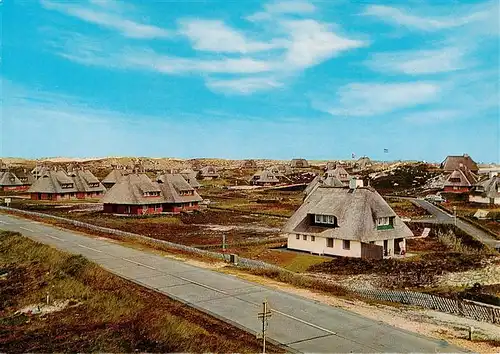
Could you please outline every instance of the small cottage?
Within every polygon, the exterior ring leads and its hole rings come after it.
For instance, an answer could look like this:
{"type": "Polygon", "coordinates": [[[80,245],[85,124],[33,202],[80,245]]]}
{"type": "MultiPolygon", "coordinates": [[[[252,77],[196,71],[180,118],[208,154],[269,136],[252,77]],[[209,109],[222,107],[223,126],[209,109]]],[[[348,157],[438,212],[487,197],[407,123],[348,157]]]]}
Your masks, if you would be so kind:
{"type": "Polygon", "coordinates": [[[449,173],[462,168],[465,168],[475,174],[478,173],[479,169],[475,161],[467,154],[463,154],[462,156],[449,156],[441,163],[440,168],[449,173]]]}
{"type": "Polygon", "coordinates": [[[206,166],[202,168],[201,168],[198,173],[198,177],[203,180],[211,180],[216,179],[220,177],[219,173],[218,173],[216,168],[212,166],[206,166]]]}
{"type": "Polygon", "coordinates": [[[465,193],[469,192],[478,181],[478,177],[465,167],[461,166],[460,168],[453,171],[447,178],[444,184],[443,192],[454,193],[465,193]]]}
{"type": "Polygon", "coordinates": [[[364,258],[380,259],[384,256],[389,256],[406,253],[406,239],[413,236],[412,232],[401,220],[382,197],[373,189],[369,187],[360,187],[356,188],[319,186],[307,196],[301,206],[286,223],[282,231],[288,236],[288,249],[310,252],[314,254],[364,258]]]}
{"type": "Polygon", "coordinates": [[[0,191],[23,191],[28,190],[29,186],[24,184],[14,173],[8,170],[6,171],[0,171],[0,191]]]}
{"type": "Polygon", "coordinates": [[[101,198],[104,194],[106,190],[104,186],[95,176],[90,170],[78,169],[72,170],[68,175],[74,182],[77,190],[76,197],[78,199],[84,199],[101,198]]]}
{"type": "Polygon", "coordinates": [[[290,166],[293,168],[308,168],[309,166],[309,164],[307,160],[301,158],[291,159],[290,166]]]}
{"type": "Polygon", "coordinates": [[[131,215],[137,215],[160,214],[163,210],[163,205],[165,201],[160,187],[157,183],[152,181],[146,174],[133,173],[125,175],[116,182],[111,189],[109,189],[101,200],[104,206],[104,212],[107,213],[131,215]]]}
{"type": "Polygon", "coordinates": [[[195,210],[199,209],[199,203],[203,200],[193,187],[185,180],[181,174],[163,174],[157,178],[157,183],[159,186],[164,199],[163,206],[163,211],[176,213],[195,210]]]}
{"type": "Polygon", "coordinates": [[[472,202],[486,204],[493,204],[500,205],[500,176],[496,175],[488,179],[480,182],[479,182],[474,185],[470,194],[469,195],[469,201],[472,202]]]}
{"type": "Polygon", "coordinates": [[[244,160],[241,165],[240,168],[245,169],[254,169],[258,168],[256,161],[251,159],[247,159],[249,160],[244,160]]]}
{"type": "Polygon", "coordinates": [[[316,188],[320,186],[339,187],[343,187],[347,185],[338,179],[333,171],[328,171],[322,176],[318,175],[308,184],[304,191],[304,194],[307,195],[311,194],[316,188]]]}
{"type": "Polygon", "coordinates": [[[269,186],[276,185],[280,183],[280,179],[277,175],[272,172],[268,170],[263,170],[265,171],[260,171],[256,173],[250,178],[249,182],[251,185],[264,186],[269,186]]]}

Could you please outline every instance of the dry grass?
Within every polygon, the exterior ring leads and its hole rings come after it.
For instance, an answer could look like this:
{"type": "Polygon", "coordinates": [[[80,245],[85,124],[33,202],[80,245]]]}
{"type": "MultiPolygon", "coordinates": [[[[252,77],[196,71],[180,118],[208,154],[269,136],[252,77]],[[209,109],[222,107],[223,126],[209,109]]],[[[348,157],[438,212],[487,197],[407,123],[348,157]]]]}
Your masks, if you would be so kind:
{"type": "MultiPolygon", "coordinates": [[[[3,276],[0,281],[0,352],[131,352],[135,351],[158,352],[256,352],[260,350],[259,343],[253,336],[200,312],[189,308],[162,295],[146,289],[111,274],[80,256],[70,255],[30,240],[14,233],[1,233],[0,238],[0,269],[3,276]],[[43,302],[48,292],[52,301],[71,300],[74,305],[60,311],[42,316],[16,314],[16,310],[25,306],[43,302]]],[[[275,347],[271,346],[271,351],[280,351],[275,347]]]]}

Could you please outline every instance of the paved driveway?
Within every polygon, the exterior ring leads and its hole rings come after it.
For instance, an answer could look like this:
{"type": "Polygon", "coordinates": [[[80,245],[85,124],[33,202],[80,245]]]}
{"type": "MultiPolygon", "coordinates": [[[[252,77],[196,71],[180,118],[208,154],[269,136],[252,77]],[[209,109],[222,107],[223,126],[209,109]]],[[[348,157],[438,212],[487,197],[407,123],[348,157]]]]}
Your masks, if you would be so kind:
{"type": "Polygon", "coordinates": [[[0,214],[0,229],[19,232],[33,239],[71,253],[80,254],[95,262],[111,272],[180,301],[252,333],[258,333],[261,325],[257,317],[263,301],[267,298],[273,313],[269,323],[269,337],[272,341],[286,346],[290,351],[323,353],[342,352],[457,352],[462,350],[447,344],[447,342],[428,338],[369,319],[347,311],[242,280],[236,277],[197,267],[147,252],[126,247],[107,239],[88,237],[79,233],[64,230],[29,220],[0,214]]]}

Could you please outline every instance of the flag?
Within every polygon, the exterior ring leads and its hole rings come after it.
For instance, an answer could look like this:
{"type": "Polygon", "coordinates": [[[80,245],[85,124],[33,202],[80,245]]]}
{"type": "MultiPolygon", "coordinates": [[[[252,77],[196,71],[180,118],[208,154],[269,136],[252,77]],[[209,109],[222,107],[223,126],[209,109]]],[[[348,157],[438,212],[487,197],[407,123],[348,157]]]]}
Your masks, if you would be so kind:
{"type": "Polygon", "coordinates": [[[352,158],[354,159],[355,158],[355,154],[353,152],[352,154],[352,158]]]}
{"type": "Polygon", "coordinates": [[[384,149],[384,153],[388,153],[390,151],[388,149],[384,149]]]}

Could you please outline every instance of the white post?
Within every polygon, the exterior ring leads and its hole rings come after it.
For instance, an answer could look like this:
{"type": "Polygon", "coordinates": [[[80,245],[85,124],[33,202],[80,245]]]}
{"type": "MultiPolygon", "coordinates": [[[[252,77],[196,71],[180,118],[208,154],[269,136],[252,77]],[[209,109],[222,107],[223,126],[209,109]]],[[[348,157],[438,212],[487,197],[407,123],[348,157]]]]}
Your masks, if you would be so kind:
{"type": "Polygon", "coordinates": [[[457,217],[456,210],[456,206],[453,206],[454,216],[454,224],[456,227],[457,223],[457,217]]]}

